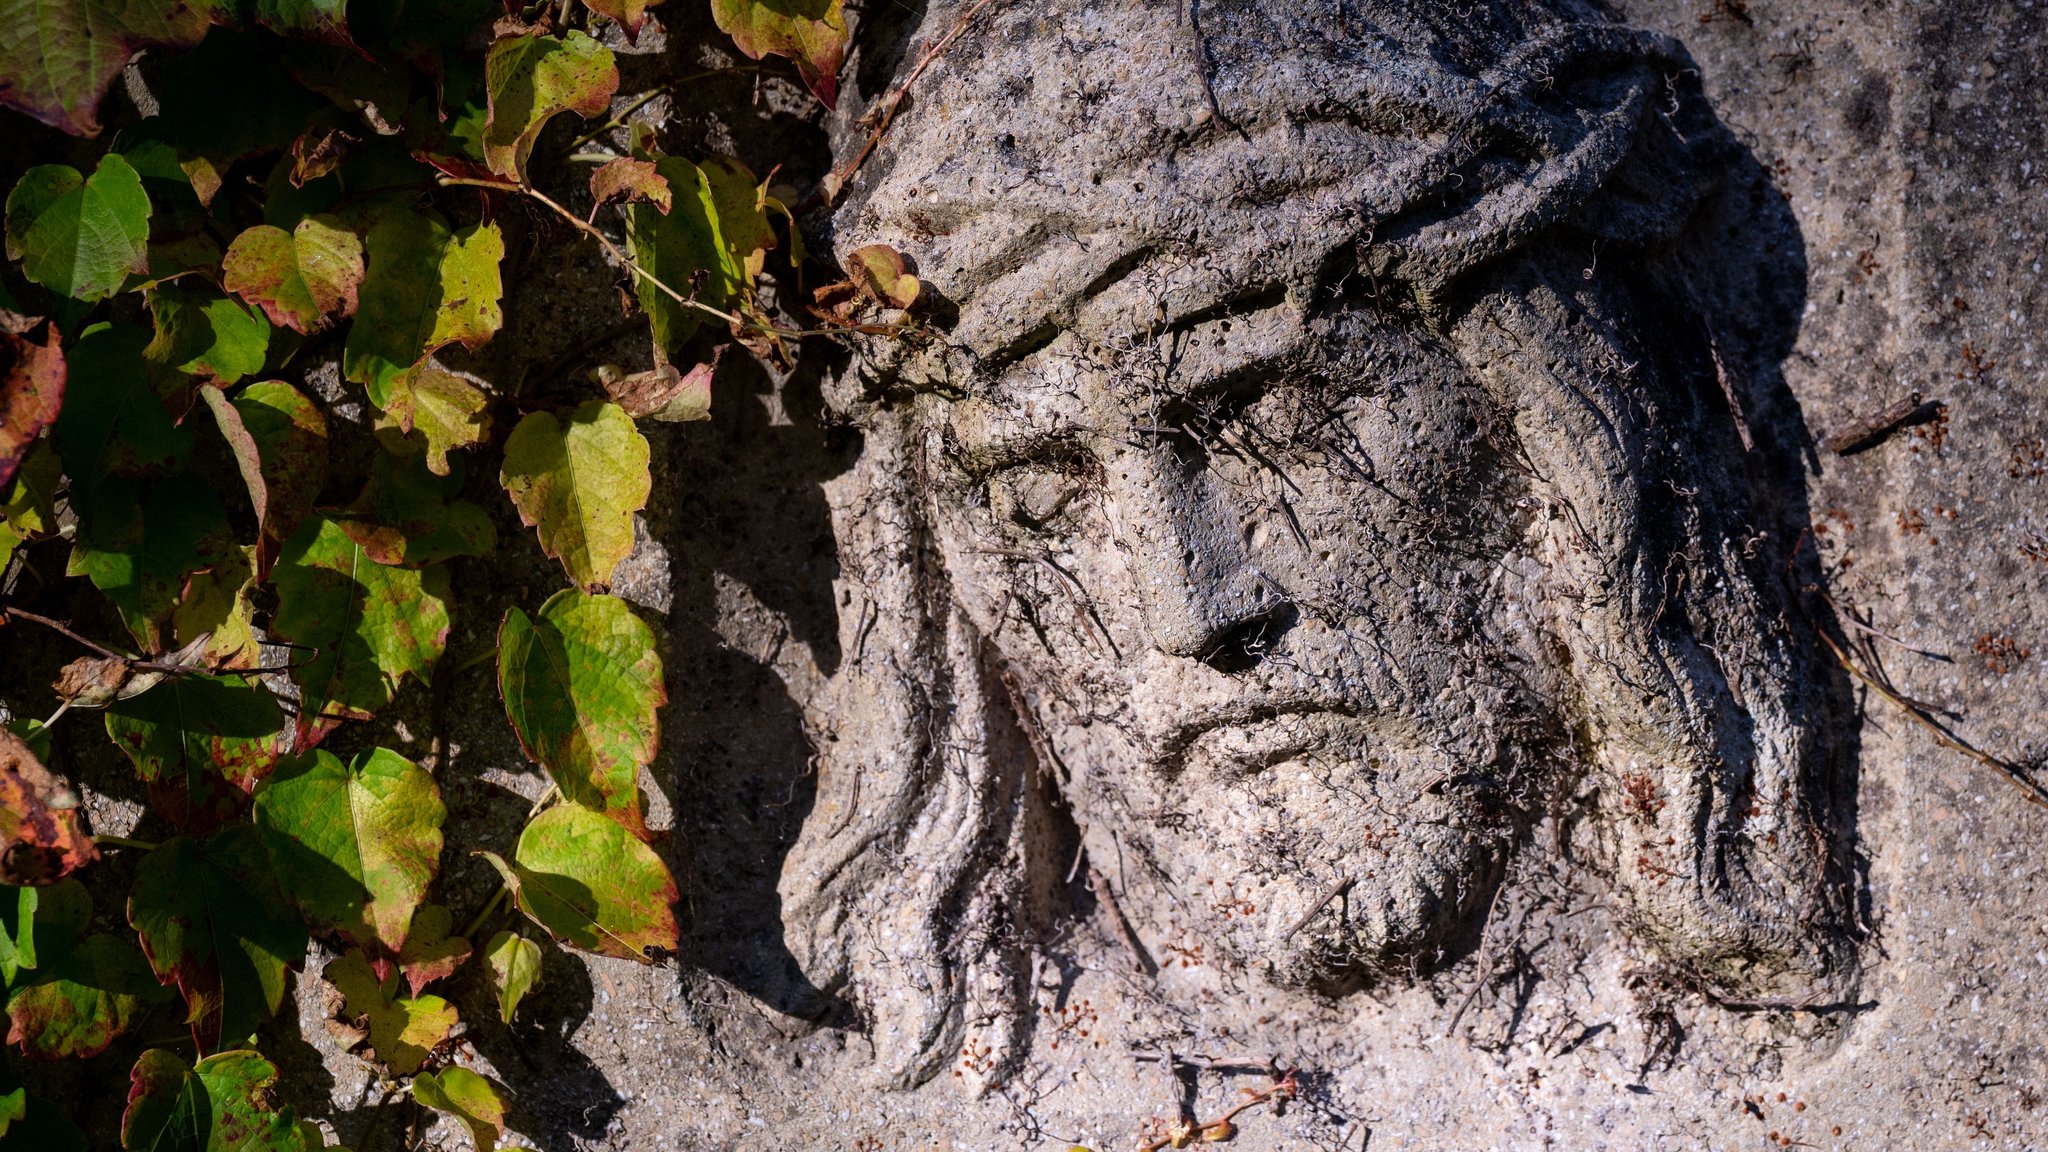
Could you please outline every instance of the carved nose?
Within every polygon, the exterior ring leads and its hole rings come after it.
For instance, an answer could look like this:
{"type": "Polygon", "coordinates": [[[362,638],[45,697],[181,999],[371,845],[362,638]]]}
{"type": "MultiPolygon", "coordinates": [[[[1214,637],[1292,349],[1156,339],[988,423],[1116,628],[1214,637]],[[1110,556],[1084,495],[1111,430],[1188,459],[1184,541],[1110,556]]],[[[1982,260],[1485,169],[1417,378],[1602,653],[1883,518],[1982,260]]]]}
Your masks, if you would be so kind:
{"type": "Polygon", "coordinates": [[[1252,564],[1246,548],[1243,516],[1235,501],[1198,465],[1184,464],[1163,447],[1147,454],[1131,453],[1117,463],[1109,482],[1119,513],[1120,542],[1131,559],[1136,595],[1154,646],[1167,654],[1200,660],[1229,672],[1255,664],[1265,643],[1291,619],[1291,609],[1252,564]]]}

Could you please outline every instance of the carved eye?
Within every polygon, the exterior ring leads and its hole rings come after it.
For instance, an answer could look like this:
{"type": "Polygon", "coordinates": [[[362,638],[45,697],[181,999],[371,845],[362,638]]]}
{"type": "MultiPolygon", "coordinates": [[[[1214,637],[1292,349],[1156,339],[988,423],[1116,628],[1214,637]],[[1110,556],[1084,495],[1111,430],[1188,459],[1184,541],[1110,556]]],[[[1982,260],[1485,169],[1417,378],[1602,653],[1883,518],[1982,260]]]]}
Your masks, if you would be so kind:
{"type": "Polygon", "coordinates": [[[1070,464],[1034,464],[1015,465],[992,476],[989,481],[990,508],[996,517],[1033,530],[1044,529],[1060,516],[1085,487],[1086,474],[1070,464]]]}

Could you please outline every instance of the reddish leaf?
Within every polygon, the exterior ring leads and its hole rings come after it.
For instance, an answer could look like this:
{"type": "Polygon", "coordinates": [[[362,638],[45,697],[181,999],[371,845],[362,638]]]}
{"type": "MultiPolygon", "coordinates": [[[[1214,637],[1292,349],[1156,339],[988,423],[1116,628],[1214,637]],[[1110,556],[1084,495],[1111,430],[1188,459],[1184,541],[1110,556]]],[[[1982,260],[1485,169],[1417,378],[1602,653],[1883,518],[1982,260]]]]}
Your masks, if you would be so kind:
{"type": "Polygon", "coordinates": [[[236,6],[223,0],[67,0],[59,3],[14,3],[0,9],[0,102],[74,135],[93,136],[99,132],[95,109],[115,77],[135,52],[150,45],[191,46],[202,40],[210,23],[231,20],[236,6]]]}
{"type": "Polygon", "coordinates": [[[766,55],[779,55],[793,60],[804,83],[828,110],[836,106],[839,71],[843,63],[848,37],[843,11],[843,0],[712,0],[712,11],[718,27],[732,37],[736,46],[751,59],[759,60],[766,55]]]}
{"type": "Polygon", "coordinates": [[[415,911],[398,962],[415,997],[429,984],[453,974],[472,954],[472,945],[465,937],[450,935],[453,924],[452,915],[446,907],[436,904],[423,904],[415,911]]]}
{"type": "Polygon", "coordinates": [[[46,427],[56,420],[63,398],[66,380],[66,367],[56,326],[46,320],[31,326],[6,322],[10,314],[0,313],[0,489],[8,484],[32,444],[46,427]]]}
{"type": "Polygon", "coordinates": [[[76,869],[97,859],[97,852],[83,825],[77,794],[42,764],[24,741],[12,732],[0,727],[0,884],[41,886],[53,884],[76,869]]]}
{"type": "Polygon", "coordinates": [[[661,176],[653,162],[626,158],[620,158],[606,162],[592,175],[590,184],[594,209],[618,198],[624,198],[627,202],[640,201],[654,204],[665,215],[672,207],[672,191],[666,179],[661,176]]]}
{"type": "Polygon", "coordinates": [[[709,361],[695,365],[686,374],[673,366],[659,348],[655,348],[655,366],[647,371],[603,380],[606,391],[634,419],[648,418],[666,422],[687,422],[709,419],[712,381],[727,345],[719,344],[709,361]]]}
{"type": "Polygon", "coordinates": [[[637,35],[644,24],[646,9],[659,5],[663,0],[586,0],[587,5],[592,11],[617,21],[624,29],[629,42],[637,45],[637,35]]]}
{"type": "Polygon", "coordinates": [[[267,224],[251,228],[234,238],[223,260],[223,287],[262,309],[272,322],[307,335],[320,331],[355,312],[364,270],[362,242],[334,216],[313,216],[299,222],[291,233],[267,224]]]}
{"type": "Polygon", "coordinates": [[[917,299],[921,285],[916,276],[907,273],[903,256],[887,244],[873,244],[856,249],[846,257],[845,267],[855,283],[882,305],[899,309],[909,309],[917,299]]]}

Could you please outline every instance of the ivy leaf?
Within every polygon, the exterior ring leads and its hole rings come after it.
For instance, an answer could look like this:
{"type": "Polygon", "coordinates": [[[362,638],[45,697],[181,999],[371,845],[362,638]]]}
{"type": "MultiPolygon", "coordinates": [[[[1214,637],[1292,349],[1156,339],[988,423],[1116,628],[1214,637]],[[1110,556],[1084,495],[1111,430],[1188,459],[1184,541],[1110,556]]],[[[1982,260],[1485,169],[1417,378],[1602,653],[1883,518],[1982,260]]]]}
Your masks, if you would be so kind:
{"type": "Polygon", "coordinates": [[[584,33],[572,30],[560,38],[530,34],[502,37],[492,45],[485,64],[489,114],[482,141],[485,159],[492,172],[516,180],[521,179],[534,141],[549,120],[562,111],[574,111],[585,120],[606,112],[620,81],[611,51],[584,33]]]}
{"type": "Polygon", "coordinates": [[[97,859],[97,851],[84,828],[77,794],[42,764],[25,741],[13,732],[0,727],[0,884],[45,886],[54,884],[76,869],[97,859]]]}
{"type": "Polygon", "coordinates": [[[616,199],[649,203],[665,214],[670,210],[673,200],[673,192],[652,161],[621,157],[608,161],[591,175],[590,186],[594,209],[616,199]]]}
{"type": "Polygon", "coordinates": [[[449,580],[446,568],[408,569],[378,564],[331,518],[315,515],[285,545],[272,575],[280,602],[272,623],[274,634],[317,650],[291,673],[302,694],[299,727],[301,746],[308,746],[344,718],[364,719],[389,703],[401,678],[411,675],[425,682],[447,643],[449,580]]]}
{"type": "Polygon", "coordinates": [[[792,59],[804,83],[828,110],[835,108],[838,89],[838,73],[843,64],[848,37],[841,0],[712,0],[712,12],[718,28],[732,37],[736,46],[754,61],[771,54],[792,59]]]}
{"type": "Polygon", "coordinates": [[[360,290],[358,312],[344,348],[343,365],[347,379],[364,384],[373,403],[382,408],[389,404],[397,379],[431,353],[456,342],[473,349],[482,345],[502,325],[500,265],[504,250],[497,224],[479,224],[453,234],[439,213],[404,207],[385,212],[366,237],[368,271],[360,290]]]}
{"type": "Polygon", "coordinates": [[[80,516],[66,575],[87,577],[112,601],[132,635],[145,650],[155,652],[164,649],[165,625],[187,589],[187,576],[210,567],[233,548],[225,513],[214,486],[195,474],[181,473],[150,483],[120,476],[104,477],[83,492],[74,491],[73,508],[80,516]]]}
{"type": "Polygon", "coordinates": [[[242,1041],[276,1013],[285,995],[286,970],[302,964],[308,943],[305,927],[276,884],[256,828],[235,824],[204,842],[176,836],[148,854],[138,866],[127,915],[160,982],[176,985],[185,998],[194,1041],[203,1051],[242,1041]]]}
{"type": "Polygon", "coordinates": [[[674,950],[679,930],[671,908],[679,893],[668,870],[654,850],[611,818],[568,802],[542,812],[523,830],[511,865],[490,852],[482,854],[499,869],[521,910],[556,938],[586,951],[649,963],[649,949],[674,950]]]}
{"type": "Polygon", "coordinates": [[[209,567],[192,574],[170,618],[174,643],[179,650],[204,639],[197,657],[201,666],[218,670],[248,670],[260,665],[261,645],[254,628],[257,552],[255,547],[233,547],[209,567]]]}
{"type": "Polygon", "coordinates": [[[121,1147],[128,1152],[307,1152],[294,1109],[272,1107],[272,1090],[279,1077],[275,1066],[252,1050],[234,1050],[208,1056],[192,1067],[166,1049],[146,1050],[131,1070],[131,1085],[121,1127],[121,1147]]]}
{"type": "Polygon", "coordinates": [[[245,810],[248,796],[272,769],[284,751],[287,739],[283,713],[269,692],[242,676],[172,675],[143,694],[111,704],[105,722],[109,737],[132,761],[160,811],[186,832],[203,833],[245,810]]]}
{"type": "Polygon", "coordinates": [[[364,273],[363,242],[334,216],[318,215],[301,220],[290,233],[271,225],[258,225],[239,234],[228,248],[223,261],[223,287],[262,309],[273,323],[310,336],[355,313],[364,273]]]}
{"type": "Polygon", "coordinates": [[[379,442],[392,454],[407,455],[424,450],[429,470],[442,477],[450,474],[448,452],[484,442],[490,427],[489,398],[483,390],[469,380],[428,363],[398,377],[389,395],[389,402],[373,422],[379,442]]]}
{"type": "Polygon", "coordinates": [[[58,418],[65,390],[66,369],[57,326],[45,320],[32,326],[9,324],[0,313],[0,492],[5,490],[35,441],[58,418]]]}
{"type": "Polygon", "coordinates": [[[644,507],[651,490],[650,448],[628,415],[616,404],[591,400],[578,407],[565,423],[546,411],[530,412],[516,427],[506,443],[501,481],[526,525],[537,528],[542,550],[562,563],[571,580],[585,589],[603,588],[633,547],[633,513],[644,507]]]}
{"type": "Polygon", "coordinates": [[[95,325],[86,329],[68,353],[67,399],[56,425],[57,446],[70,482],[74,506],[88,501],[91,491],[109,477],[133,477],[160,474],[182,462],[192,449],[192,430],[180,426],[155,392],[143,370],[142,354],[150,336],[143,329],[125,325],[95,325]]]}
{"type": "Polygon", "coordinates": [[[435,476],[424,457],[380,454],[372,461],[370,479],[356,501],[337,520],[344,532],[375,562],[411,568],[425,567],[455,556],[487,555],[496,545],[495,527],[487,513],[475,503],[454,498],[463,486],[459,476],[435,476]]]}
{"type": "Polygon", "coordinates": [[[918,278],[907,273],[903,256],[888,244],[873,244],[858,248],[848,254],[845,263],[848,272],[856,284],[882,304],[899,309],[909,309],[917,299],[921,286],[918,278]]]}
{"type": "Polygon", "coordinates": [[[99,130],[95,110],[116,75],[138,49],[155,44],[188,47],[199,42],[211,22],[231,18],[233,7],[222,0],[76,0],[64,3],[17,3],[0,10],[0,102],[76,136],[94,136],[99,130]]]}
{"type": "Polygon", "coordinates": [[[506,1106],[496,1085],[486,1078],[459,1066],[450,1066],[437,1075],[423,1072],[412,1081],[412,1094],[419,1104],[452,1115],[468,1127],[478,1152],[494,1152],[503,1131],[506,1106]]]}
{"type": "MultiPolygon", "coordinates": [[[[750,172],[735,160],[715,156],[698,165],[679,157],[663,156],[653,161],[657,175],[667,184],[673,202],[666,209],[657,203],[631,204],[626,209],[628,251],[643,270],[670,287],[715,308],[726,309],[750,294],[775,238],[768,220],[765,195],[750,172]]],[[[679,302],[642,277],[634,285],[638,301],[650,317],[657,346],[673,353],[694,333],[704,314],[679,302]]]]}
{"type": "Polygon", "coordinates": [[[510,1026],[521,1001],[539,981],[542,971],[542,951],[537,943],[515,932],[501,930],[487,943],[486,954],[491,986],[498,1000],[502,1023],[510,1026]]]}
{"type": "Polygon", "coordinates": [[[160,286],[149,291],[149,306],[156,325],[156,336],[142,354],[148,363],[181,375],[228,385],[263,370],[272,331],[266,319],[210,287],[193,290],[174,284],[160,286]]]}
{"type": "MultiPolygon", "coordinates": [[[[239,452],[236,458],[253,496],[259,482],[265,494],[263,504],[257,509],[266,542],[272,545],[286,540],[307,515],[324,481],[328,455],[328,431],[324,415],[312,401],[287,383],[273,380],[253,383],[240,390],[231,403],[255,448],[256,470],[253,479],[239,452]]],[[[266,558],[275,554],[275,548],[267,544],[262,553],[266,558]]],[[[267,575],[268,562],[258,566],[267,575]]]]}
{"type": "Polygon", "coordinates": [[[344,13],[348,0],[255,0],[254,12],[257,22],[283,35],[337,45],[354,46],[344,13]]]}
{"type": "Polygon", "coordinates": [[[10,1024],[7,1042],[20,1045],[24,1054],[37,1059],[86,1058],[99,1054],[128,1029],[149,1002],[163,995],[131,941],[100,933],[50,956],[48,948],[32,979],[12,986],[6,1005],[10,1024]]]}
{"type": "Polygon", "coordinates": [[[453,974],[472,954],[472,946],[466,938],[452,935],[453,919],[449,910],[440,904],[422,904],[415,912],[398,962],[415,997],[429,984],[453,974]]]}
{"type": "Polygon", "coordinates": [[[0,485],[0,570],[5,568],[15,549],[25,542],[57,532],[56,496],[62,481],[60,462],[52,445],[31,446],[11,482],[0,485]]]}
{"type": "Polygon", "coordinates": [[[346,764],[322,749],[284,761],[256,799],[256,821],[280,883],[296,900],[309,923],[320,931],[333,931],[387,963],[400,954],[415,913],[438,869],[446,811],[432,775],[396,753],[379,747],[346,764]]]}
{"type": "Polygon", "coordinates": [[[92,910],[89,896],[77,879],[68,879],[51,886],[0,889],[0,975],[8,986],[14,986],[23,971],[37,969],[44,946],[54,955],[70,950],[90,925],[92,910]]]}
{"type": "Polygon", "coordinates": [[[4,216],[7,257],[21,261],[24,276],[60,295],[90,302],[116,293],[130,274],[146,274],[150,203],[136,170],[118,153],[104,154],[90,179],[67,165],[48,165],[31,168],[18,182],[7,199],[4,216]]]}
{"type": "Polygon", "coordinates": [[[677,370],[658,346],[654,350],[654,366],[648,370],[627,375],[605,376],[601,381],[607,393],[632,417],[663,422],[689,422],[709,419],[712,399],[712,385],[720,359],[729,345],[721,344],[714,348],[709,360],[692,366],[687,373],[677,370]]]}
{"type": "Polygon", "coordinates": [[[416,1073],[434,1049],[445,1040],[459,1019],[453,1006],[439,996],[425,995],[409,998],[396,996],[396,976],[380,979],[363,953],[353,950],[325,965],[324,977],[342,997],[345,1017],[368,1043],[375,1058],[400,1077],[416,1073]]]}
{"type": "Polygon", "coordinates": [[[499,637],[499,681],[502,700],[524,751],[547,769],[566,799],[611,816],[634,833],[646,837],[637,774],[655,755],[659,735],[658,710],[666,701],[661,662],[654,649],[655,635],[623,599],[565,589],[551,597],[533,620],[516,607],[508,610],[499,637]]]}

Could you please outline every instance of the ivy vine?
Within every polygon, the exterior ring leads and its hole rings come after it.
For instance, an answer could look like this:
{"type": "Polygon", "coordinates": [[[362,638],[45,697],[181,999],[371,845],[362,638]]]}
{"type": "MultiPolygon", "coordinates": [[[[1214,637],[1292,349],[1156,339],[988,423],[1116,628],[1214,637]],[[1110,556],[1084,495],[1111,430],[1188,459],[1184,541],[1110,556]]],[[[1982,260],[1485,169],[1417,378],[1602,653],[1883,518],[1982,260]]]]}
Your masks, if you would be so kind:
{"type": "MultiPolygon", "coordinates": [[[[454,1116],[485,1152],[503,1137],[505,1088],[456,1061],[457,1010],[432,989],[467,964],[481,965],[506,1023],[540,976],[541,937],[592,953],[649,962],[677,946],[676,883],[652,846],[637,778],[653,760],[665,682],[652,628],[609,588],[653,485],[642,421],[704,418],[712,363],[679,364],[704,330],[769,358],[821,330],[904,331],[918,285],[891,251],[865,249],[799,325],[757,289],[771,253],[797,267],[807,258],[791,207],[735,159],[663,155],[630,114],[668,84],[626,99],[610,44],[639,37],[652,0],[589,0],[500,7],[496,0],[78,0],[0,6],[0,104],[78,137],[104,141],[88,167],[32,167],[6,195],[0,297],[0,654],[34,644],[73,647],[43,719],[17,718],[0,732],[0,958],[9,1042],[25,1059],[89,1059],[162,1009],[190,1038],[139,1052],[119,1133],[87,1133],[0,1067],[0,1150],[114,1147],[140,1152],[298,1152],[327,1146],[321,1129],[298,1118],[253,1038],[280,1010],[314,940],[325,942],[345,1040],[422,1106],[454,1116]],[[507,854],[483,853],[504,882],[496,897],[464,916],[430,899],[445,852],[483,847],[447,821],[435,768],[378,746],[344,761],[322,743],[431,681],[462,607],[448,564],[497,547],[493,515],[462,495],[476,470],[492,474],[567,586],[501,621],[495,658],[504,711],[521,747],[553,783],[507,854]],[[603,249],[647,322],[653,363],[557,407],[449,368],[436,353],[487,343],[503,326],[500,213],[515,200],[566,224],[558,233],[603,249]],[[48,767],[57,730],[67,742],[104,737],[131,762],[166,838],[154,843],[91,833],[78,791],[48,767]],[[542,130],[563,115],[591,122],[583,139],[621,142],[590,173],[591,212],[574,214],[528,178],[542,130]],[[366,403],[374,451],[330,453],[332,397],[308,393],[302,369],[313,350],[339,345],[346,403],[366,403]],[[112,852],[136,854],[123,931],[99,931],[81,871],[112,852]],[[103,135],[101,106],[139,52],[148,67],[128,78],[138,113],[103,135]],[[33,611],[56,585],[103,597],[105,609],[60,619],[33,611]]],[[[781,58],[829,108],[848,37],[840,0],[710,0],[715,24],[748,59],[781,58]]]]}

